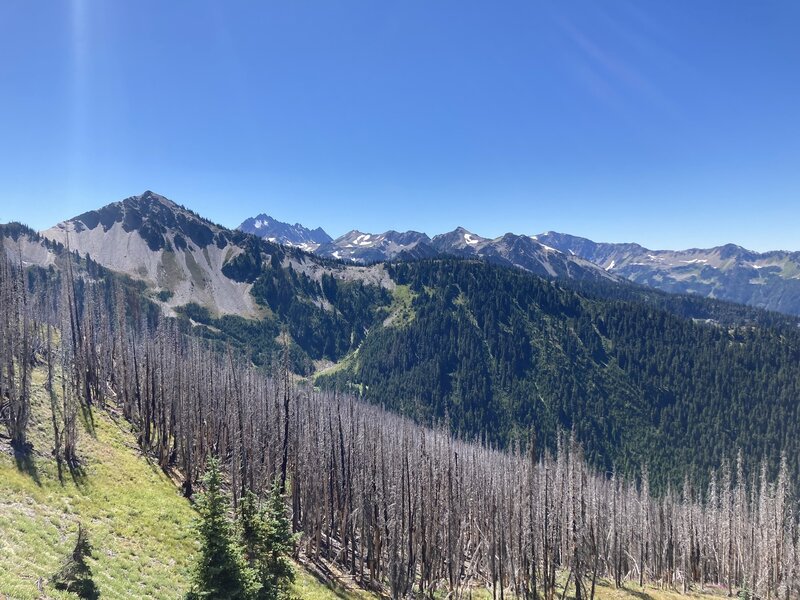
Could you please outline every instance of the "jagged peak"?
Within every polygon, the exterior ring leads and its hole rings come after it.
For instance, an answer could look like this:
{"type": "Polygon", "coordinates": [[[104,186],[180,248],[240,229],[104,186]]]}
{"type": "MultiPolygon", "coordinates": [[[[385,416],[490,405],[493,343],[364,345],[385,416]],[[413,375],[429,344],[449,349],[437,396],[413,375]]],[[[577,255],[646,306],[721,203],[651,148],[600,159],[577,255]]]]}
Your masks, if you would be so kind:
{"type": "Polygon", "coordinates": [[[320,227],[312,230],[297,222],[293,224],[281,221],[263,212],[256,216],[248,218],[239,225],[238,229],[246,233],[253,234],[273,242],[299,247],[308,250],[314,250],[321,244],[329,242],[333,239],[320,227]]]}

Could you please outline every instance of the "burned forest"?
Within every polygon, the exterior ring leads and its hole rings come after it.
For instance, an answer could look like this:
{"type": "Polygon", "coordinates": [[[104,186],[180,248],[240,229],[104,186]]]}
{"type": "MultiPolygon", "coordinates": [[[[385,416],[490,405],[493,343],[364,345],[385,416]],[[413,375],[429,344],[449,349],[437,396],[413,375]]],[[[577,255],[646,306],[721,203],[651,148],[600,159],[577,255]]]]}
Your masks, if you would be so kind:
{"type": "Polygon", "coordinates": [[[617,586],[652,584],[685,591],[711,587],[761,598],[791,599],[800,595],[800,564],[795,487],[784,460],[774,478],[766,467],[747,473],[741,455],[726,461],[701,490],[687,477],[683,486],[652,495],[645,465],[636,479],[593,470],[573,435],[564,431],[555,452],[538,446],[534,435],[503,450],[474,439],[456,439],[445,425],[429,428],[340,392],[319,390],[296,380],[289,371],[288,351],[268,369],[255,367],[234,348],[194,337],[178,320],[160,316],[131,284],[98,268],[90,269],[66,249],[52,269],[24,269],[10,251],[0,255],[0,415],[16,453],[32,451],[27,436],[32,368],[45,368],[55,443],[51,451],[65,470],[81,468],[81,448],[75,431],[90,424],[96,411],[107,411],[135,431],[141,452],[180,477],[184,496],[194,497],[209,459],[221,461],[234,507],[250,492],[264,498],[276,481],[286,491],[292,529],[299,535],[298,554],[335,563],[364,587],[398,598],[415,596],[463,598],[477,587],[488,587],[495,598],[556,599],[558,578],[574,587],[576,599],[594,598],[598,578],[608,578],[617,586]]]}

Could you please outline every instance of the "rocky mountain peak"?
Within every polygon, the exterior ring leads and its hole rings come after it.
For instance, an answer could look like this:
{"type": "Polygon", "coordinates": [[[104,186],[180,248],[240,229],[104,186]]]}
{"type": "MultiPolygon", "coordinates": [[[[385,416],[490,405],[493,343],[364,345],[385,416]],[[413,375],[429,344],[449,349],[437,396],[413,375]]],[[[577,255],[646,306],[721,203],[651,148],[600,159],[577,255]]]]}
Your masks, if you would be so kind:
{"type": "Polygon", "coordinates": [[[247,219],[237,228],[241,231],[260,237],[269,241],[285,245],[294,246],[310,252],[315,251],[321,245],[333,240],[320,226],[313,230],[305,227],[299,223],[292,225],[278,220],[264,213],[247,219]]]}

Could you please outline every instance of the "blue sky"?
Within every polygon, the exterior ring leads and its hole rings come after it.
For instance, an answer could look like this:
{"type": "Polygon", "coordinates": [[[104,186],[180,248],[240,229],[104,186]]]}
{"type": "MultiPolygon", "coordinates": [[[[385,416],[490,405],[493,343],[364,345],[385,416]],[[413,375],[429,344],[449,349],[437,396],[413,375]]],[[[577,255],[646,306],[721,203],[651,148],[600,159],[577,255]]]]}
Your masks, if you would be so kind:
{"type": "Polygon", "coordinates": [[[485,236],[559,230],[603,241],[637,241],[651,247],[709,246],[731,241],[755,249],[800,249],[800,2],[668,1],[469,1],[340,2],[70,1],[45,3],[11,0],[0,4],[0,221],[21,220],[38,228],[151,188],[231,228],[258,212],[340,234],[353,227],[366,231],[417,229],[434,234],[462,225],[485,236]]]}

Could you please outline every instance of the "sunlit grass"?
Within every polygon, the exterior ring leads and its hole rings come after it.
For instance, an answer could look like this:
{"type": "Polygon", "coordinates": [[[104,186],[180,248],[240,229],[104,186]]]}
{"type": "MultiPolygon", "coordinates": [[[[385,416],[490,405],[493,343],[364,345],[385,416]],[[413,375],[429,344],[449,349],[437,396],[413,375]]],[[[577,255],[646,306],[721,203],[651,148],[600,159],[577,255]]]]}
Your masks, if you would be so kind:
{"type": "MultiPolygon", "coordinates": [[[[195,543],[192,525],[194,511],[167,476],[138,452],[134,438],[124,421],[117,423],[102,411],[94,411],[94,434],[81,427],[78,449],[83,462],[82,469],[74,474],[64,469],[63,483],[59,481],[57,465],[51,455],[52,437],[48,400],[43,386],[44,374],[37,370],[34,374],[33,420],[30,435],[35,449],[29,463],[20,465],[7,453],[0,454],[0,597],[5,594],[12,598],[40,598],[36,583],[40,580],[45,586],[74,545],[78,521],[83,524],[95,549],[94,558],[89,561],[102,598],[181,598],[187,590],[195,543]]],[[[55,598],[70,597],[45,587],[47,595],[55,598]]]]}
{"type": "Polygon", "coordinates": [[[401,328],[407,325],[413,321],[416,315],[413,306],[413,301],[416,295],[408,285],[397,285],[393,292],[393,300],[389,310],[389,315],[384,322],[384,326],[391,326],[401,328]]]}

